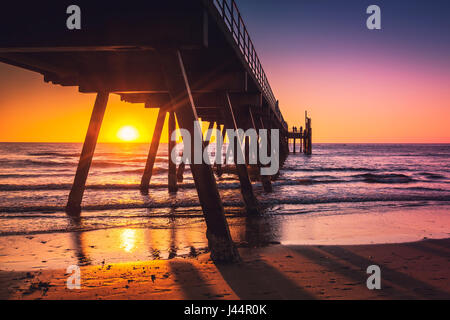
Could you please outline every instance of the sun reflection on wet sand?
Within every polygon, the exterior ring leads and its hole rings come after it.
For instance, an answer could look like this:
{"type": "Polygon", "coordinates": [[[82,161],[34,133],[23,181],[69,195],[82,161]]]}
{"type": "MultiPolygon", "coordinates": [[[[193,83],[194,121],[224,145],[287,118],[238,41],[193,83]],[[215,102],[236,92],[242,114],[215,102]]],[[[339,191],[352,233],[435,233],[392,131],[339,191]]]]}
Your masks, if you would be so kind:
{"type": "Polygon", "coordinates": [[[120,247],[125,250],[124,251],[128,252],[132,252],[135,247],[136,243],[136,230],[132,229],[124,229],[121,234],[121,243],[120,247]]]}

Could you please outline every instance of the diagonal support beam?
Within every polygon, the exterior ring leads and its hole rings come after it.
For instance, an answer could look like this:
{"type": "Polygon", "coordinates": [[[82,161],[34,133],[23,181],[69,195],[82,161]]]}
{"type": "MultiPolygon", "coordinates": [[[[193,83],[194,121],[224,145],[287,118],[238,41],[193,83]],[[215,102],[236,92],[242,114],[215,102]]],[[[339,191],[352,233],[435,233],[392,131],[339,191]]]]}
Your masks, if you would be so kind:
{"type": "MultiPolygon", "coordinates": [[[[223,206],[211,166],[202,161],[201,164],[197,164],[192,160],[190,166],[207,226],[207,237],[212,259],[217,262],[228,262],[240,260],[239,255],[233,243],[229,230],[228,224],[226,220],[223,206]]],[[[158,56],[162,66],[167,88],[169,92],[171,103],[177,115],[180,127],[189,131],[192,137],[197,136],[202,137],[202,132],[194,132],[200,130],[195,124],[198,118],[182,57],[180,51],[170,50],[172,51],[158,52],[158,56]]],[[[191,155],[194,155],[194,143],[191,143],[191,155]]]]}
{"type": "Polygon", "coordinates": [[[166,110],[161,107],[158,111],[157,121],[155,127],[148,156],[147,159],[145,169],[141,181],[140,189],[142,194],[148,194],[150,181],[151,180],[152,172],[154,165],[160,141],[162,131],[166,115],[166,110]]]}
{"type": "Polygon", "coordinates": [[[183,162],[179,164],[176,174],[177,180],[180,183],[182,183],[184,179],[185,163],[183,162]]]}
{"type": "MultiPolygon", "coordinates": [[[[218,163],[215,164],[216,170],[216,174],[219,178],[220,177],[224,174],[223,173],[222,165],[218,163]]],[[[224,125],[222,132],[221,130],[222,139],[223,143],[225,143],[226,131],[226,129],[224,125]]],[[[223,159],[222,149],[220,150],[216,149],[216,154],[218,151],[221,155],[222,159],[223,159]]],[[[217,126],[220,130],[220,125],[218,122],[217,126]]],[[[225,155],[225,159],[223,160],[226,160],[226,156],[225,155]]],[[[225,165],[225,161],[223,162],[225,165]]]]}
{"type": "Polygon", "coordinates": [[[86,182],[89,171],[97,142],[101,126],[108,101],[109,93],[105,92],[99,92],[97,95],[90,121],[88,129],[83,146],[73,184],[70,192],[66,209],[67,214],[71,216],[79,216],[81,212],[81,204],[85,189],[86,182]]]}
{"type": "MultiPolygon", "coordinates": [[[[178,167],[178,169],[176,169],[176,178],[178,182],[182,183],[184,179],[183,177],[185,169],[185,164],[183,161],[178,167]]],[[[208,131],[205,139],[206,143],[205,148],[208,147],[211,142],[211,135],[213,135],[209,132],[208,131]]],[[[213,128],[214,123],[211,120],[209,123],[208,130],[213,128]]]]}
{"type": "MultiPolygon", "coordinates": [[[[262,181],[263,188],[265,192],[272,192],[273,190],[271,182],[270,177],[265,175],[260,175],[261,183],[262,181]]],[[[253,127],[258,133],[258,140],[259,138],[259,133],[258,128],[256,124],[255,119],[252,112],[251,108],[248,109],[249,113],[251,122],[251,124],[253,127]]],[[[258,158],[258,168],[260,169],[262,166],[259,160],[259,156],[258,158]]],[[[259,155],[259,143],[258,145],[258,157],[259,155]]]]}
{"type": "Polygon", "coordinates": [[[213,129],[214,125],[214,122],[213,121],[209,121],[207,132],[205,139],[205,141],[206,147],[210,145],[212,136],[212,131],[208,131],[212,129],[213,129]]]}
{"type": "Polygon", "coordinates": [[[172,138],[173,131],[174,133],[176,129],[175,116],[174,110],[169,112],[168,127],[168,135],[169,139],[168,144],[168,188],[169,192],[176,192],[178,189],[177,182],[176,169],[177,171],[176,164],[176,163],[172,161],[171,157],[171,153],[172,151],[176,146],[176,141],[172,141],[171,136],[172,138]]]}
{"type": "MultiPolygon", "coordinates": [[[[183,162],[181,162],[178,167],[176,171],[176,175],[177,181],[178,183],[182,183],[184,179],[185,163],[183,162]]],[[[177,115],[178,123],[180,123],[177,115]]],[[[182,154],[180,155],[183,155],[183,151],[182,154]]]]}
{"type": "MultiPolygon", "coordinates": [[[[254,194],[252,185],[249,176],[248,170],[246,164],[239,164],[235,161],[236,170],[240,181],[241,191],[248,214],[255,214],[259,213],[257,200],[254,194]]],[[[230,97],[228,93],[223,93],[223,101],[225,109],[225,112],[223,112],[227,129],[234,129],[237,133],[238,128],[233,108],[230,97]]],[[[235,159],[244,158],[242,154],[240,155],[243,157],[236,156],[240,153],[242,153],[242,148],[240,139],[235,139],[235,146],[234,150],[235,154],[235,159]]],[[[229,143],[233,143],[231,140],[229,143]]]]}

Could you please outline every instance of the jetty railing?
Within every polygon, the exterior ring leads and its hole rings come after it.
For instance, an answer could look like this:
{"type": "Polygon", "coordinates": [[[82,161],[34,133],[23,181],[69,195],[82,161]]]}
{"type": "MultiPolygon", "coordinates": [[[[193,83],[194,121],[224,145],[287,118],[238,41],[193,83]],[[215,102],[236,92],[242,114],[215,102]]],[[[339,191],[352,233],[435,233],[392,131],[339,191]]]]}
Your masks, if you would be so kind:
{"type": "Polygon", "coordinates": [[[273,107],[277,114],[283,122],[283,126],[287,129],[287,125],[283,118],[276,99],[274,95],[252,41],[250,37],[240,12],[234,0],[212,0],[219,13],[228,29],[231,33],[234,40],[262,89],[268,101],[273,107]]]}

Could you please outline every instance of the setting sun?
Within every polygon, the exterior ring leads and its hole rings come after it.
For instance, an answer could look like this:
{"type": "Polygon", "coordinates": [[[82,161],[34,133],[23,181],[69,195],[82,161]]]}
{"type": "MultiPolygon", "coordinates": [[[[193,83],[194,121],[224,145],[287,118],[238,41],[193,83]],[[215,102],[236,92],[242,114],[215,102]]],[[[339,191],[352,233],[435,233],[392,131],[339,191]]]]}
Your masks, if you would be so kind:
{"type": "Polygon", "coordinates": [[[137,139],[139,136],[139,134],[136,128],[132,126],[124,126],[118,131],[117,136],[120,140],[130,142],[128,141],[133,141],[137,139]]]}

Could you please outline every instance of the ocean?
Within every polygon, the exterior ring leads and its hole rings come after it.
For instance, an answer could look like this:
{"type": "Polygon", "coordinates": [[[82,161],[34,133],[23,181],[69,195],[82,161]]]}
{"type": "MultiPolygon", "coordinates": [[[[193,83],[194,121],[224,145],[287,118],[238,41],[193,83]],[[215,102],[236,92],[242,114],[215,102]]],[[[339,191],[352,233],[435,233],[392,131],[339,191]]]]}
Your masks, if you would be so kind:
{"type": "MultiPolygon", "coordinates": [[[[404,240],[412,240],[424,237],[448,237],[450,233],[449,223],[450,187],[450,144],[313,144],[313,155],[291,154],[286,161],[277,180],[273,182],[274,193],[264,193],[260,182],[254,182],[255,192],[261,206],[261,217],[245,217],[238,182],[234,174],[225,174],[217,181],[234,241],[246,245],[263,245],[269,243],[328,243],[335,241],[342,243],[373,242],[383,235],[391,235],[390,242],[402,240],[402,235],[410,235],[404,240]],[[425,217],[405,232],[405,225],[410,223],[414,212],[427,210],[433,217],[425,217]],[[379,217],[377,230],[368,232],[373,217],[379,217]],[[352,225],[363,216],[369,225],[365,227],[352,225]],[[381,220],[386,227],[380,227],[381,220]],[[398,217],[391,221],[388,217],[398,217]],[[399,229],[391,230],[395,225],[399,229]]],[[[157,257],[166,258],[173,256],[173,233],[180,232],[184,235],[175,244],[178,254],[188,254],[206,247],[204,223],[191,173],[187,166],[184,181],[175,195],[167,192],[167,145],[162,143],[158,152],[149,194],[144,196],[138,190],[149,148],[149,144],[98,144],[87,182],[81,222],[75,222],[66,216],[64,209],[73,179],[82,145],[75,143],[0,143],[0,257],[0,267],[11,253],[9,246],[17,242],[17,236],[36,240],[51,234],[60,236],[87,233],[97,231],[98,235],[122,230],[118,238],[123,237],[123,230],[153,232],[152,242],[160,242],[157,257]],[[189,240],[194,232],[195,241],[189,240]]],[[[144,256],[153,255],[155,249],[147,243],[144,256]]]]}

